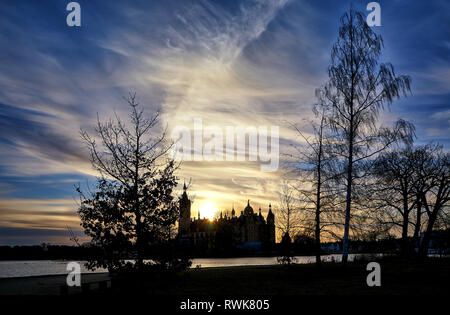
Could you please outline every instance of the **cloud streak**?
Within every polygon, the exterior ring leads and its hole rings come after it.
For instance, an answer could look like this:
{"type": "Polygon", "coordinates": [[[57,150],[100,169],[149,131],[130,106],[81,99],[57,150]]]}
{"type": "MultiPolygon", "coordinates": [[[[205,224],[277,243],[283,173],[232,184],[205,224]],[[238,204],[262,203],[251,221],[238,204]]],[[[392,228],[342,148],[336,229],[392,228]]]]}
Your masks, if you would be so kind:
{"type": "MultiPolygon", "coordinates": [[[[27,229],[51,231],[64,229],[66,223],[76,226],[73,183],[95,175],[89,163],[87,151],[79,136],[80,127],[92,132],[97,116],[109,118],[115,110],[121,118],[127,116],[122,96],[135,90],[139,99],[148,112],[160,109],[162,113],[162,125],[170,129],[180,125],[192,128],[194,117],[202,118],[204,126],[280,126],[280,152],[286,152],[292,144],[302,144],[287,122],[296,123],[307,135],[311,130],[308,121],[312,119],[311,107],[314,102],[314,89],[325,82],[330,49],[337,35],[339,17],[348,7],[347,3],[328,0],[324,1],[251,0],[247,1],[135,1],[128,3],[121,2],[81,1],[83,26],[78,30],[65,26],[65,7],[60,1],[0,3],[0,144],[2,148],[0,159],[0,215],[3,228],[27,229]]],[[[383,57],[397,66],[398,72],[413,75],[413,96],[395,103],[391,111],[383,116],[384,123],[401,116],[414,122],[423,141],[434,140],[449,143],[449,121],[447,116],[449,95],[448,32],[437,23],[448,18],[445,1],[434,0],[429,4],[412,2],[405,8],[398,2],[382,3],[383,27],[378,30],[384,36],[386,49],[383,57]]],[[[257,162],[185,162],[178,173],[181,179],[193,179],[192,193],[197,196],[193,209],[212,198],[219,209],[229,209],[234,202],[238,211],[249,199],[266,211],[268,202],[276,202],[282,172],[262,173],[257,162]]],[[[6,237],[5,231],[0,237],[0,241],[6,237]]]]}

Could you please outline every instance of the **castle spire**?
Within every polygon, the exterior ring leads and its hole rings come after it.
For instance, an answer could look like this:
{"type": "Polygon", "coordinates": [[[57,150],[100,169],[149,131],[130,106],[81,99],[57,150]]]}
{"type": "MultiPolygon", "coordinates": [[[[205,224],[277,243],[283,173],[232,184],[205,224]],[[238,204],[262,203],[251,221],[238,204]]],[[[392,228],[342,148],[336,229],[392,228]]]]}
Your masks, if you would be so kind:
{"type": "Polygon", "coordinates": [[[188,196],[186,192],[187,190],[186,184],[184,182],[183,187],[182,199],[187,200],[188,200],[188,196]]]}
{"type": "Polygon", "coordinates": [[[179,200],[180,216],[179,225],[179,234],[181,235],[185,235],[189,232],[190,228],[191,216],[191,203],[186,192],[187,187],[185,183],[184,182],[183,188],[183,192],[180,199],[179,200]]]}
{"type": "Polygon", "coordinates": [[[274,215],[272,211],[271,205],[269,202],[269,209],[267,217],[267,223],[270,224],[274,224],[274,215]]]}

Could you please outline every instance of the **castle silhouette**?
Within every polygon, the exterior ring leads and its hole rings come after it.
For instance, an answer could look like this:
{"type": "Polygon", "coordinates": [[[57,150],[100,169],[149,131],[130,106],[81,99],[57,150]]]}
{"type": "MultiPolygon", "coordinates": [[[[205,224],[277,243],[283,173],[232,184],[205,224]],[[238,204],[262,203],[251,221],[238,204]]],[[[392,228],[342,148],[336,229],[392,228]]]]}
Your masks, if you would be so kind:
{"type": "Polygon", "coordinates": [[[275,243],[275,219],[270,203],[266,221],[261,213],[261,208],[259,208],[259,214],[254,213],[249,201],[239,217],[235,215],[234,205],[230,216],[220,214],[219,218],[212,221],[204,218],[200,219],[200,212],[197,219],[191,219],[191,202],[186,192],[186,186],[184,186],[182,195],[180,199],[180,217],[178,231],[178,239],[185,243],[206,249],[219,249],[228,250],[233,248],[254,249],[271,249],[275,243]]]}

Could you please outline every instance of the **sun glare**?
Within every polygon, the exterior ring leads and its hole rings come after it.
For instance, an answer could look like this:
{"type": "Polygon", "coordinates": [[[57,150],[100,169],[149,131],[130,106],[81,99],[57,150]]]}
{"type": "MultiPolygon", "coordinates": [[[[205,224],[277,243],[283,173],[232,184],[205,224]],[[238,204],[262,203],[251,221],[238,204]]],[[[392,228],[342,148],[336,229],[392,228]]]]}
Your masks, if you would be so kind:
{"type": "Polygon", "coordinates": [[[213,220],[217,211],[217,209],[213,202],[211,201],[207,201],[202,205],[199,207],[201,219],[202,218],[204,217],[210,219],[208,220],[213,220]]]}

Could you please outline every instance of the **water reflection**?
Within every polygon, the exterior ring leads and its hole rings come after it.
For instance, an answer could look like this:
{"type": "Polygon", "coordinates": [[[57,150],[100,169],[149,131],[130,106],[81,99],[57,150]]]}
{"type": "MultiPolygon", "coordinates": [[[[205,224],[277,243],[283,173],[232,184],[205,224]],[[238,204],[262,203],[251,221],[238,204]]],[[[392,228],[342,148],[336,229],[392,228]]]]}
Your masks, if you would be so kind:
{"type": "MultiPolygon", "coordinates": [[[[0,261],[0,278],[15,277],[21,277],[47,275],[63,274],[67,274],[66,268],[68,261],[58,260],[36,260],[34,261],[0,261]]],[[[192,264],[192,268],[199,266],[202,268],[215,267],[247,266],[258,265],[272,265],[277,264],[277,257],[241,257],[239,258],[201,258],[193,259],[192,264]]],[[[296,263],[302,264],[313,263],[315,262],[315,256],[296,256],[296,263]]],[[[322,261],[327,262],[340,262],[341,258],[341,254],[334,254],[330,255],[322,255],[322,261]]],[[[87,270],[84,266],[85,261],[79,261],[82,267],[82,273],[96,273],[107,272],[107,270],[101,268],[94,271],[87,270]]],[[[353,261],[356,256],[366,256],[370,254],[349,254],[349,261],[353,261]]]]}

